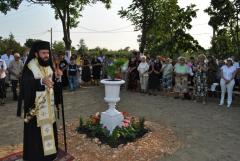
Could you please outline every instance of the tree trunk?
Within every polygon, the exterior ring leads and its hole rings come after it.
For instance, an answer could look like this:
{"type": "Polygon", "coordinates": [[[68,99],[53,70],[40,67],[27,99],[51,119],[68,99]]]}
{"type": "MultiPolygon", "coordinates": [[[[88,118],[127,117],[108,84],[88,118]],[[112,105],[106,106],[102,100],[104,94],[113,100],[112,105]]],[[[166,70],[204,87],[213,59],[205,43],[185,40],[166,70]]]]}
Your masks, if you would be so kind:
{"type": "Polygon", "coordinates": [[[239,44],[239,34],[238,36],[239,32],[239,17],[238,19],[239,12],[237,8],[237,16],[236,14],[237,20],[236,33],[236,41],[237,51],[237,55],[239,55],[240,54],[239,51],[240,53],[239,44]]]}
{"type": "Polygon", "coordinates": [[[142,33],[141,40],[139,50],[141,53],[144,53],[144,51],[146,44],[147,31],[146,26],[146,22],[145,21],[143,22],[142,33]]]}
{"type": "Polygon", "coordinates": [[[70,24],[69,7],[69,2],[67,1],[65,1],[65,8],[63,9],[59,8],[59,7],[55,2],[54,6],[62,23],[63,33],[64,37],[63,35],[63,40],[65,44],[65,50],[69,50],[69,51],[71,50],[71,46],[70,31],[70,24]]]}
{"type": "Polygon", "coordinates": [[[71,41],[67,40],[64,40],[65,46],[65,50],[66,50],[70,51],[71,49],[71,41]]]}
{"type": "Polygon", "coordinates": [[[65,50],[71,50],[71,45],[70,30],[70,7],[69,9],[70,4],[70,0],[61,1],[59,0],[49,0],[51,1],[43,0],[38,2],[33,0],[29,0],[33,2],[33,3],[42,4],[49,4],[54,8],[56,13],[57,13],[58,18],[60,19],[62,23],[63,31],[64,37],[63,35],[63,40],[65,44],[65,50]]]}
{"type": "Polygon", "coordinates": [[[234,52],[236,53],[238,49],[237,45],[236,34],[233,29],[233,23],[231,19],[230,24],[230,31],[233,38],[233,40],[234,52]]]}
{"type": "Polygon", "coordinates": [[[70,30],[67,26],[65,21],[65,25],[63,25],[63,31],[64,35],[63,40],[65,44],[65,50],[69,50],[70,52],[71,48],[71,42],[70,35],[70,31],[68,30],[70,30]]]}
{"type": "Polygon", "coordinates": [[[71,45],[70,30],[70,12],[69,7],[70,3],[69,0],[66,0],[66,33],[67,41],[66,39],[65,46],[66,50],[70,50],[69,51],[71,50],[71,45]]]}
{"type": "Polygon", "coordinates": [[[69,32],[65,21],[62,21],[63,32],[64,36],[63,35],[63,40],[65,44],[65,50],[71,50],[71,42],[69,32]]]}

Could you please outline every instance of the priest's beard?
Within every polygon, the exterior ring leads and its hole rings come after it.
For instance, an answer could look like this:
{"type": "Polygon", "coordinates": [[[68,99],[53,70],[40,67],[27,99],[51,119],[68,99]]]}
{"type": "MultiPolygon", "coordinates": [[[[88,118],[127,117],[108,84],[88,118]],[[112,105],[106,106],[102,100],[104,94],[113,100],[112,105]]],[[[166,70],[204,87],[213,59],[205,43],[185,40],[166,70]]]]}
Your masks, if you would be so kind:
{"type": "Polygon", "coordinates": [[[50,66],[50,59],[48,59],[46,60],[39,57],[38,58],[38,62],[41,66],[45,67],[50,66]]]}

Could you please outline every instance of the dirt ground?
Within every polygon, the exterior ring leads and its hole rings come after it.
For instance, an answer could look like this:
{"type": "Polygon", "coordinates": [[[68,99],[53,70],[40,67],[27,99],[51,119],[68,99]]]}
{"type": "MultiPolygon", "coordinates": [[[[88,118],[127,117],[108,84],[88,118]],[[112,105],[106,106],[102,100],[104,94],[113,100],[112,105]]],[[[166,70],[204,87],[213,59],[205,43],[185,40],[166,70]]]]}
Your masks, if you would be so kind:
{"type": "MultiPolygon", "coordinates": [[[[159,161],[239,161],[240,159],[240,108],[240,103],[236,102],[231,110],[224,107],[219,107],[216,99],[210,100],[206,106],[192,101],[182,100],[178,100],[170,97],[156,96],[150,96],[138,93],[134,93],[123,90],[121,93],[121,101],[118,106],[118,111],[126,111],[137,116],[145,116],[146,120],[161,124],[172,129],[184,145],[185,146],[172,155],[164,157],[159,161]]],[[[64,96],[66,121],[78,118],[81,116],[86,117],[96,112],[106,110],[107,106],[103,99],[104,95],[104,91],[103,87],[86,87],[74,92],[65,92],[64,96]]],[[[23,123],[23,119],[16,118],[16,102],[10,102],[4,106],[0,106],[0,147],[13,144],[18,144],[22,143],[23,123]]]]}

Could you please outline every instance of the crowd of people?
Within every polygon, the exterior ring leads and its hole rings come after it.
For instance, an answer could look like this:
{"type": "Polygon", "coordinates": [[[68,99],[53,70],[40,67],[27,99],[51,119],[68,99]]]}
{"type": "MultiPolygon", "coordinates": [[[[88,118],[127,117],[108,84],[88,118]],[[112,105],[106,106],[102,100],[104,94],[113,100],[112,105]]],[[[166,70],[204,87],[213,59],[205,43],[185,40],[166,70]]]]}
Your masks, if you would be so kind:
{"type": "Polygon", "coordinates": [[[218,60],[211,56],[207,57],[203,54],[201,54],[196,57],[191,57],[187,59],[183,57],[179,57],[176,61],[169,58],[161,56],[151,57],[135,52],[129,60],[129,63],[127,71],[127,89],[133,91],[139,91],[142,93],[147,93],[156,96],[158,91],[163,91],[163,94],[168,96],[171,94],[177,99],[188,99],[192,100],[206,104],[208,96],[215,96],[218,90],[221,91],[221,96],[219,105],[224,105],[225,96],[227,91],[227,107],[230,108],[232,104],[234,90],[239,90],[240,81],[239,70],[239,63],[234,57],[228,58],[224,60],[218,60]]]}
{"type": "MultiPolygon", "coordinates": [[[[179,99],[189,99],[202,102],[204,104],[206,104],[208,96],[214,96],[217,90],[221,91],[221,97],[219,105],[224,105],[225,94],[227,91],[227,107],[231,107],[234,90],[238,90],[240,83],[239,68],[239,64],[234,57],[228,58],[225,60],[218,60],[210,56],[206,57],[203,53],[195,57],[191,57],[187,59],[183,57],[180,57],[176,60],[161,56],[150,56],[142,54],[138,52],[133,52],[127,61],[121,69],[121,76],[126,82],[125,86],[127,90],[155,96],[160,92],[167,96],[174,95],[174,98],[179,99]]],[[[93,85],[99,86],[100,79],[108,78],[107,67],[111,65],[116,57],[112,56],[106,56],[102,53],[98,56],[93,56],[95,57],[73,55],[70,57],[63,52],[53,54],[53,63],[56,70],[60,76],[63,88],[73,91],[82,85],[84,86],[93,85]]],[[[14,101],[18,99],[18,86],[23,68],[23,66],[27,58],[29,50],[25,51],[22,56],[17,52],[13,52],[7,49],[6,54],[1,55],[0,64],[0,91],[1,105],[5,104],[6,92],[6,87],[11,87],[14,101]]]]}
{"type": "MultiPolygon", "coordinates": [[[[61,83],[61,88],[65,89],[69,89],[71,91],[75,91],[81,84],[86,85],[95,85],[99,86],[100,79],[102,79],[104,74],[106,79],[106,73],[107,72],[103,73],[104,65],[111,62],[106,62],[105,56],[101,53],[99,57],[94,57],[78,56],[74,54],[70,56],[63,52],[53,53],[52,57],[53,63],[55,70],[55,76],[59,76],[59,79],[61,83]]],[[[29,53],[29,48],[21,55],[17,52],[12,51],[11,49],[7,49],[6,53],[1,55],[0,62],[0,105],[5,105],[5,100],[7,93],[9,87],[11,87],[14,101],[18,101],[18,96],[19,86],[21,79],[23,68],[26,61],[29,53]]]]}
{"type": "Polygon", "coordinates": [[[6,92],[7,87],[11,87],[13,96],[13,100],[17,101],[18,99],[18,94],[17,90],[19,83],[20,77],[21,79],[21,74],[23,69],[24,61],[25,56],[21,57],[21,56],[18,52],[14,52],[14,53],[9,49],[8,49],[5,54],[2,55],[0,59],[0,101],[0,105],[4,105],[5,104],[6,92]]]}

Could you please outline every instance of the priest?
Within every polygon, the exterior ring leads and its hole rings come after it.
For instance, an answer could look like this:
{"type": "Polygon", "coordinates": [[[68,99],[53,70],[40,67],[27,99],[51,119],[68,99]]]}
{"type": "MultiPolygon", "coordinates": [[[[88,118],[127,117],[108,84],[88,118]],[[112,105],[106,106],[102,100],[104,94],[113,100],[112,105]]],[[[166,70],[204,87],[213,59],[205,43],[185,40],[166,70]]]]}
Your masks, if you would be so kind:
{"type": "MultiPolygon", "coordinates": [[[[18,108],[21,108],[21,101],[24,101],[24,130],[23,153],[23,159],[26,161],[52,161],[57,158],[58,148],[57,131],[55,114],[54,111],[54,83],[53,78],[54,72],[49,42],[43,41],[38,41],[33,44],[28,57],[26,61],[23,69],[21,85],[20,90],[19,104],[18,108]]],[[[18,109],[18,116],[21,116],[21,109],[18,109]]]]}

